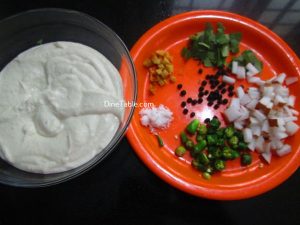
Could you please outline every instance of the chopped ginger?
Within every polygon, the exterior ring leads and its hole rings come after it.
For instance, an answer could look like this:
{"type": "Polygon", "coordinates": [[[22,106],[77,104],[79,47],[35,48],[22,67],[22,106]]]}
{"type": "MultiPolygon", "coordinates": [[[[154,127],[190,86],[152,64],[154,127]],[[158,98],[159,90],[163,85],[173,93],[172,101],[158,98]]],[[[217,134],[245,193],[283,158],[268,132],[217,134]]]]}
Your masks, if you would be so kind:
{"type": "Polygon", "coordinates": [[[176,82],[176,78],[173,74],[174,67],[173,66],[172,62],[172,58],[168,51],[161,50],[157,50],[152,55],[152,56],[144,61],[143,65],[148,68],[149,74],[150,83],[150,87],[149,90],[151,94],[155,94],[156,86],[164,86],[164,85],[169,83],[169,81],[172,83],[176,82]]]}

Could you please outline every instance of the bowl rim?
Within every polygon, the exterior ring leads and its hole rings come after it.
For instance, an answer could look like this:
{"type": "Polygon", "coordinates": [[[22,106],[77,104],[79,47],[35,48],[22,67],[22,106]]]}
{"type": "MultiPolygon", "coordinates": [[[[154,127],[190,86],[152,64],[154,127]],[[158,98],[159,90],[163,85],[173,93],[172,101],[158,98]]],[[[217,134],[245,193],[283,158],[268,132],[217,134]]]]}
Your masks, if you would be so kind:
{"type": "MultiPolygon", "coordinates": [[[[0,183],[5,185],[17,187],[32,188],[46,187],[54,185],[65,182],[77,177],[82,174],[88,171],[97,165],[102,161],[115,150],[117,146],[124,136],[129,126],[131,120],[134,113],[135,107],[130,107],[130,111],[127,119],[123,127],[119,130],[118,130],[109,143],[101,152],[96,155],[91,159],[84,164],[78,167],[84,166],[79,171],[73,172],[69,174],[62,178],[51,180],[53,181],[44,181],[31,183],[31,182],[22,181],[22,183],[18,182],[9,181],[0,179],[0,183]]],[[[74,14],[93,21],[104,29],[108,33],[114,37],[120,44],[125,51],[125,55],[128,61],[132,71],[133,79],[133,97],[132,102],[135,103],[137,98],[137,76],[135,67],[129,51],[127,47],[121,38],[117,34],[117,33],[101,21],[90,15],[80,11],[68,9],[51,7],[47,8],[42,8],[32,9],[21,12],[15,14],[2,19],[0,23],[1,24],[8,21],[27,14],[43,12],[54,12],[74,14]]],[[[72,169],[60,173],[72,171],[72,169]]],[[[22,171],[29,174],[31,172],[22,171]]],[[[47,174],[39,174],[43,175],[47,176],[47,174]]]]}
{"type": "MultiPolygon", "coordinates": [[[[155,174],[170,185],[180,190],[192,195],[209,199],[218,200],[237,200],[250,198],[264,193],[276,187],[290,177],[298,168],[300,164],[300,147],[298,147],[292,160],[277,172],[276,177],[270,178],[258,184],[255,184],[250,187],[246,187],[238,189],[218,190],[210,189],[203,187],[196,187],[196,185],[188,183],[187,181],[183,180],[170,172],[150,155],[145,148],[140,146],[137,135],[132,126],[130,126],[126,135],[132,148],[144,164],[155,174]]],[[[287,53],[293,58],[292,62],[296,67],[299,75],[300,73],[300,60],[294,51],[289,47],[285,41],[272,31],[258,22],[246,17],[235,13],[217,10],[193,10],[195,11],[184,12],[170,17],[158,23],[145,32],[134,45],[131,50],[131,54],[134,61],[140,52],[142,48],[146,45],[147,41],[151,39],[161,31],[166,30],[173,25],[189,19],[204,16],[213,16],[230,18],[232,19],[241,21],[253,27],[257,30],[267,35],[274,41],[280,44],[283,51],[287,53]]]]}

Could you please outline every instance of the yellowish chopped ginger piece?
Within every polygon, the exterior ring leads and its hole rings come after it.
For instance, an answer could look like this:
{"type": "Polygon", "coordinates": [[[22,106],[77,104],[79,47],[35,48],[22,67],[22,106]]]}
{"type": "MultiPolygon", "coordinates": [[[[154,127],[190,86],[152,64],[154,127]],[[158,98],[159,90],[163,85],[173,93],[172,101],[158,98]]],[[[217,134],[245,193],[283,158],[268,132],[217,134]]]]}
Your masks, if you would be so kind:
{"type": "Polygon", "coordinates": [[[174,68],[172,62],[173,60],[169,52],[162,50],[156,50],[151,56],[150,58],[146,59],[143,63],[144,66],[148,68],[150,84],[150,86],[149,90],[151,94],[155,94],[156,88],[156,86],[164,86],[164,85],[169,83],[169,82],[173,83],[176,82],[176,78],[173,74],[174,68]]]}

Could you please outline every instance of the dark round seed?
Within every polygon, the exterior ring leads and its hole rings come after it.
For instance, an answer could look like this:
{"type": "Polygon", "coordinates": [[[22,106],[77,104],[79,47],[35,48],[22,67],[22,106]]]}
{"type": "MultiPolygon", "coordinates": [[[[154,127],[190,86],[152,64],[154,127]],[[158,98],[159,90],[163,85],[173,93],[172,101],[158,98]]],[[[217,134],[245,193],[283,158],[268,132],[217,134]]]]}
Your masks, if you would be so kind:
{"type": "Polygon", "coordinates": [[[228,99],[223,99],[222,102],[223,106],[224,105],[228,103],[228,99]]]}
{"type": "Polygon", "coordinates": [[[209,101],[207,104],[209,107],[213,105],[213,101],[209,101]]]}
{"type": "Polygon", "coordinates": [[[192,103],[191,103],[193,106],[197,104],[197,100],[196,99],[192,100],[192,103]]]}
{"type": "Polygon", "coordinates": [[[231,97],[235,94],[233,92],[229,92],[228,96],[231,97]]]}
{"type": "Polygon", "coordinates": [[[204,95],[208,95],[209,91],[208,93],[208,90],[205,90],[204,95]]]}
{"type": "Polygon", "coordinates": [[[204,123],[209,123],[210,121],[209,117],[208,119],[207,117],[204,121],[204,123]]]}
{"type": "Polygon", "coordinates": [[[186,106],[186,102],[184,101],[182,102],[181,103],[181,107],[184,108],[186,106]]]}
{"type": "Polygon", "coordinates": [[[188,109],[184,109],[183,111],[183,115],[184,113],[185,115],[188,113],[188,109]]]}
{"type": "Polygon", "coordinates": [[[222,98],[220,99],[218,99],[217,103],[220,104],[222,104],[222,98]]]}
{"type": "Polygon", "coordinates": [[[191,119],[192,118],[195,116],[195,112],[192,112],[190,115],[191,119]]]}
{"type": "Polygon", "coordinates": [[[214,85],[211,85],[210,88],[213,89],[217,86],[214,85]]]}
{"type": "Polygon", "coordinates": [[[216,88],[219,90],[221,90],[223,87],[224,86],[220,85],[216,88]]]}
{"type": "Polygon", "coordinates": [[[201,92],[204,90],[204,87],[202,86],[198,89],[200,93],[201,92]]]}
{"type": "Polygon", "coordinates": [[[206,75],[205,78],[207,80],[209,80],[209,75],[206,75]]]}
{"type": "Polygon", "coordinates": [[[203,80],[201,84],[202,86],[206,86],[207,82],[206,80],[203,80]]]}
{"type": "Polygon", "coordinates": [[[226,88],[223,88],[221,91],[222,94],[225,94],[226,92],[226,88]]]}
{"type": "Polygon", "coordinates": [[[231,84],[228,88],[228,90],[232,91],[234,88],[233,84],[232,86],[231,84]]]}
{"type": "Polygon", "coordinates": [[[181,89],[183,85],[182,84],[178,84],[177,87],[178,91],[179,90],[181,89]]]}
{"type": "Polygon", "coordinates": [[[197,102],[199,104],[201,104],[203,101],[202,97],[201,99],[200,97],[197,102]]]}
{"type": "Polygon", "coordinates": [[[180,93],[181,98],[182,97],[186,95],[186,91],[184,90],[183,89],[180,93]]]}
{"type": "Polygon", "coordinates": [[[219,104],[215,104],[217,105],[214,105],[214,109],[217,110],[218,109],[220,105],[219,104]]]}
{"type": "Polygon", "coordinates": [[[214,119],[218,119],[218,117],[214,115],[213,117],[214,119]]]}
{"type": "Polygon", "coordinates": [[[200,92],[198,95],[198,97],[203,97],[204,96],[204,92],[200,92]]]}
{"type": "Polygon", "coordinates": [[[203,71],[201,67],[198,71],[199,74],[202,74],[203,71]]]}
{"type": "Polygon", "coordinates": [[[187,103],[191,103],[192,102],[192,98],[189,97],[187,100],[187,103]]]}

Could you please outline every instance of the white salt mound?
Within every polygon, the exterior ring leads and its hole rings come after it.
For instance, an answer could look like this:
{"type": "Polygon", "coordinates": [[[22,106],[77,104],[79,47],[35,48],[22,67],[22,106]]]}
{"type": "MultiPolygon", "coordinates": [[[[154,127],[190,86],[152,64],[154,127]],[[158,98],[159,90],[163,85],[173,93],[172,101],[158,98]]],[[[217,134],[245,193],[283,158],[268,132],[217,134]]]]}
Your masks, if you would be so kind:
{"type": "Polygon", "coordinates": [[[139,112],[141,124],[144,126],[149,127],[152,133],[155,133],[155,128],[162,129],[168,128],[170,124],[173,119],[173,114],[168,108],[161,104],[159,107],[145,108],[143,109],[139,112]]]}

